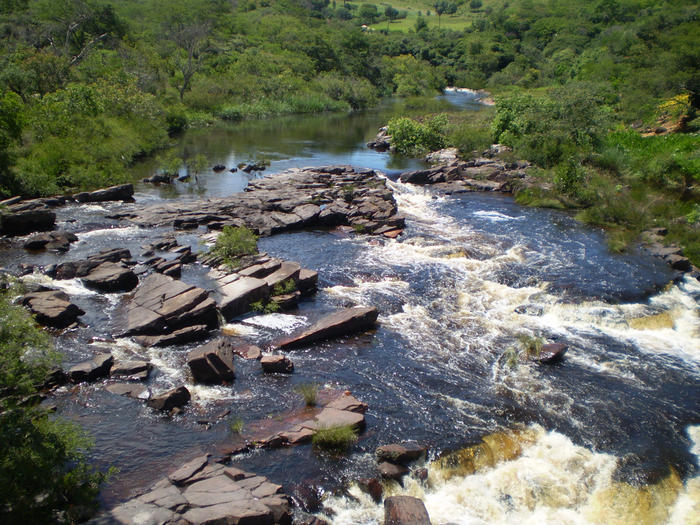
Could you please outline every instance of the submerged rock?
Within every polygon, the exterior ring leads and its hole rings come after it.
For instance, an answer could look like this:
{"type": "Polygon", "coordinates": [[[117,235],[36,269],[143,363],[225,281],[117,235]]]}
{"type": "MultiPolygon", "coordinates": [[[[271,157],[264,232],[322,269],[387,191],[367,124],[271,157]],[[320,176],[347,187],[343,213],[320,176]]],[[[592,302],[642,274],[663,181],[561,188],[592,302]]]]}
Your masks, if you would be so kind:
{"type": "Polygon", "coordinates": [[[124,377],[128,379],[141,380],[147,379],[153,367],[151,363],[147,361],[137,360],[131,360],[129,361],[117,361],[112,367],[110,374],[113,377],[124,377]]]}
{"type": "Polygon", "coordinates": [[[428,448],[415,443],[402,443],[400,444],[391,444],[378,447],[375,452],[377,457],[380,461],[386,461],[399,464],[405,464],[417,460],[426,454],[428,448]]]}
{"type": "Polygon", "coordinates": [[[288,357],[281,355],[270,355],[268,356],[263,356],[261,360],[261,364],[263,372],[268,373],[281,373],[288,374],[293,372],[294,366],[292,362],[288,357]]]}
{"type": "Polygon", "coordinates": [[[356,307],[335,312],[321,319],[301,334],[285,340],[280,343],[280,348],[294,348],[308,345],[314,342],[337,337],[371,329],[375,325],[378,315],[377,309],[373,307],[356,307]]]}

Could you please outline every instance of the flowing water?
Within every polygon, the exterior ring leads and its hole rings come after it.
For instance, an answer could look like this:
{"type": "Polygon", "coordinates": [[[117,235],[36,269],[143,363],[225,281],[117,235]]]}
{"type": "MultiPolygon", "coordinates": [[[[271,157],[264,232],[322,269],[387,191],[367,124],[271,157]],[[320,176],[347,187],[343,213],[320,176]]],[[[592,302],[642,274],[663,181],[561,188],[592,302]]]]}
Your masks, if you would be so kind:
{"type": "MultiPolygon", "coordinates": [[[[96,439],[91,458],[100,466],[115,465],[121,470],[103,492],[105,504],[114,504],[201,452],[227,448],[242,439],[229,428],[232,421],[242,421],[245,436],[302,408],[295,386],[311,383],[350,391],[369,405],[366,430],[348,457],[330,457],[305,446],[236,455],[234,464],[267,476],[295,495],[325,492],[324,516],[338,524],[381,524],[384,512],[351,482],[374,474],[374,449],[381,444],[412,439],[431,446],[428,480],[388,485],[386,491],[421,496],[435,524],[530,523],[700,523],[700,482],[697,469],[700,441],[700,282],[687,278],[678,281],[663,263],[642,253],[610,254],[601,231],[585,227],[562,212],[519,207],[507,196],[477,193],[445,198],[428,189],[389,181],[408,226],[398,241],[326,231],[293,232],[259,240],[259,249],[319,271],[319,293],[288,314],[259,315],[223,327],[262,346],[338,307],[357,304],[378,306],[380,327],[374,332],[290,352],[296,372],[288,377],[262,376],[258,362],[238,361],[233,387],[192,386],[193,401],[184,413],[171,419],[155,414],[137,401],[107,393],[98,383],[61,391],[55,398],[59,414],[81,423],[96,439]],[[570,346],[562,363],[550,366],[511,362],[506,351],[524,333],[570,346]]],[[[421,163],[365,150],[363,144],[393,111],[389,107],[379,113],[287,119],[185,134],[177,148],[206,154],[211,163],[233,164],[263,156],[271,160],[270,173],[293,166],[345,163],[381,169],[390,175],[421,163]]],[[[88,328],[62,334],[56,344],[71,365],[106,347],[117,356],[143,356],[156,365],[148,387],[157,390],[188,382],[185,357],[191,346],[145,350],[127,339],[111,340],[124,308],[120,294],[99,295],[88,290],[77,280],[53,281],[37,274],[29,278],[61,287],[87,312],[83,319],[88,328]]],[[[0,254],[0,264],[9,267],[77,259],[108,247],[128,247],[135,255],[167,229],[143,230],[103,218],[128,204],[65,207],[58,211],[61,227],[78,232],[79,240],[65,256],[26,254],[14,244],[0,254]]],[[[196,183],[163,188],[138,187],[137,202],[229,194],[246,187],[245,173],[202,174],[196,183]]],[[[195,264],[183,271],[183,281],[206,285],[206,270],[195,264]]],[[[203,250],[196,232],[177,235],[180,242],[203,250]]]]}

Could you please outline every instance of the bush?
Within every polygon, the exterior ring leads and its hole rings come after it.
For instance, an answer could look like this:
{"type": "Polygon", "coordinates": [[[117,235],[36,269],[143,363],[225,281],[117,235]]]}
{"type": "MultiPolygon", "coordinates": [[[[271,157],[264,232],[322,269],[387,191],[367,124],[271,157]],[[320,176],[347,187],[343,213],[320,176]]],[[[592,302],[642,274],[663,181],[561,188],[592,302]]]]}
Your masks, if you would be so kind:
{"type": "Polygon", "coordinates": [[[357,432],[352,425],[339,426],[320,428],[312,438],[312,444],[319,449],[335,453],[342,453],[347,451],[357,440],[357,432]]]}
{"type": "Polygon", "coordinates": [[[392,146],[400,153],[406,155],[419,155],[444,148],[447,144],[447,139],[445,135],[447,124],[447,116],[443,114],[439,114],[427,120],[423,123],[417,121],[406,117],[396,118],[391,120],[388,125],[388,132],[392,139],[392,146]]]}
{"type": "Polygon", "coordinates": [[[278,283],[273,287],[272,295],[275,296],[289,294],[296,291],[297,287],[296,283],[293,278],[288,280],[278,283]]]}
{"type": "Polygon", "coordinates": [[[244,227],[225,226],[218,237],[215,244],[209,252],[214,255],[223,259],[224,263],[230,266],[235,267],[239,258],[246,255],[251,255],[257,253],[257,237],[251,229],[244,227]]]}
{"type": "Polygon", "coordinates": [[[50,340],[23,308],[11,304],[10,297],[16,292],[12,289],[0,292],[0,487],[0,523],[72,523],[86,518],[96,506],[96,497],[106,476],[88,466],[84,452],[89,443],[84,434],[73,423],[49,416],[45,409],[27,401],[37,394],[37,385],[43,382],[49,369],[57,364],[58,356],[51,347],[50,340]]]}

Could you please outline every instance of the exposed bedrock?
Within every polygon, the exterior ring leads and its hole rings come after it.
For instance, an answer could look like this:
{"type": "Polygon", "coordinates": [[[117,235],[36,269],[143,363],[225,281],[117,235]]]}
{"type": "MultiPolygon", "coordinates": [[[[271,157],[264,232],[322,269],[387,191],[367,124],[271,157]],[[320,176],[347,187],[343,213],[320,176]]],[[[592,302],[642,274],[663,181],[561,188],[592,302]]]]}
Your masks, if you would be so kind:
{"type": "Polygon", "coordinates": [[[403,228],[403,218],[397,216],[397,206],[391,190],[387,187],[385,179],[374,171],[357,169],[347,166],[331,166],[315,168],[295,169],[251,182],[244,192],[224,198],[182,203],[174,202],[148,206],[120,216],[144,227],[172,225],[177,228],[185,229],[207,226],[213,229],[220,229],[225,225],[246,226],[263,235],[313,226],[327,226],[350,225],[370,234],[388,226],[395,228],[403,228]]]}

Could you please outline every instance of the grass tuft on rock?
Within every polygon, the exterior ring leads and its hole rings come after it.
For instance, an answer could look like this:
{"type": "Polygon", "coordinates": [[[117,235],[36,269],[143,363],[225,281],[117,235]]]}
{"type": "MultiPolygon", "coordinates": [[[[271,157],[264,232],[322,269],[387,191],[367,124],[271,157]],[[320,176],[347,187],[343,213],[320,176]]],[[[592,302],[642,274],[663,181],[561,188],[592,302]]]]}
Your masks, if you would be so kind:
{"type": "Polygon", "coordinates": [[[312,383],[305,383],[299,385],[295,387],[295,391],[302,396],[307,407],[315,406],[317,401],[317,396],[319,388],[319,385],[312,383]]]}
{"type": "Polygon", "coordinates": [[[343,425],[323,428],[320,428],[312,438],[312,445],[318,449],[335,453],[342,453],[347,451],[357,440],[357,430],[351,425],[343,425]]]}

